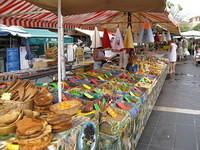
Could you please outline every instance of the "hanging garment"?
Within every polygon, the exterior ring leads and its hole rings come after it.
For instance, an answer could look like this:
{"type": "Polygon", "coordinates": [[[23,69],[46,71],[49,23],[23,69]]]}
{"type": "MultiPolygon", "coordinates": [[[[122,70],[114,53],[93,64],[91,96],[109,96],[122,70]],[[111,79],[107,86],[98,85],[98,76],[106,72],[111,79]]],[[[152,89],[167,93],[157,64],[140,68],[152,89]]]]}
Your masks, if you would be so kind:
{"type": "Polygon", "coordinates": [[[127,49],[133,49],[134,47],[133,37],[132,34],[131,27],[129,26],[126,31],[124,42],[124,48],[127,49]]]}
{"type": "Polygon", "coordinates": [[[117,28],[114,38],[112,42],[112,50],[118,52],[122,50],[123,48],[124,50],[124,45],[122,36],[120,31],[119,28],[117,28]]]}
{"type": "Polygon", "coordinates": [[[143,28],[141,31],[140,36],[140,42],[143,43],[153,43],[154,42],[154,38],[152,29],[150,24],[148,20],[145,20],[143,28]]]}
{"type": "Polygon", "coordinates": [[[103,39],[102,44],[103,44],[103,48],[108,49],[106,48],[111,48],[111,44],[108,33],[107,29],[104,29],[103,39]]]}
{"type": "Polygon", "coordinates": [[[166,36],[165,32],[162,32],[161,41],[163,42],[167,42],[166,36]]]}
{"type": "Polygon", "coordinates": [[[99,32],[96,26],[94,32],[94,33],[92,37],[92,41],[91,48],[97,48],[102,47],[102,43],[99,32]]]}
{"type": "Polygon", "coordinates": [[[166,38],[167,41],[171,41],[172,40],[170,32],[168,32],[166,38]]]}

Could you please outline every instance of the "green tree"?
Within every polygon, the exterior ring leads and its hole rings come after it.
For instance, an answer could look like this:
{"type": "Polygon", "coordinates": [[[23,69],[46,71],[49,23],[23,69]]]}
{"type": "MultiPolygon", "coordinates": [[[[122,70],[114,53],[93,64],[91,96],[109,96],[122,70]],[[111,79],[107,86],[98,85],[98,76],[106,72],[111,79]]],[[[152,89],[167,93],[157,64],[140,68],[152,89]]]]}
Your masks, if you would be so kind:
{"type": "Polygon", "coordinates": [[[187,31],[189,31],[191,28],[190,24],[188,23],[189,22],[183,21],[179,23],[180,27],[180,29],[182,32],[187,31]]]}
{"type": "Polygon", "coordinates": [[[170,12],[176,21],[180,22],[183,21],[184,17],[184,16],[181,15],[181,14],[183,10],[182,6],[179,4],[175,4],[169,1],[168,0],[166,4],[168,12],[170,12]]]}
{"type": "Polygon", "coordinates": [[[189,31],[190,29],[190,27],[186,26],[182,26],[184,25],[180,26],[181,33],[182,32],[189,31]]]}
{"type": "Polygon", "coordinates": [[[200,24],[197,24],[194,28],[193,26],[193,30],[200,31],[200,24]]]}

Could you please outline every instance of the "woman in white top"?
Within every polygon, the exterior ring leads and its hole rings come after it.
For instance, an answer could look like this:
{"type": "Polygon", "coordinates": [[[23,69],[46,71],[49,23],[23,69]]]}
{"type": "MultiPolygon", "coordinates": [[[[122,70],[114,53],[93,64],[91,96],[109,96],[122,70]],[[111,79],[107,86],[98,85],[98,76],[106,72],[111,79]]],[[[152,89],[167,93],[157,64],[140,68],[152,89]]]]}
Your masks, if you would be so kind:
{"type": "Polygon", "coordinates": [[[177,46],[175,42],[173,41],[171,41],[170,44],[170,51],[169,55],[170,67],[170,71],[171,75],[173,72],[175,75],[175,69],[177,58],[177,46]]]}
{"type": "Polygon", "coordinates": [[[181,39],[178,39],[178,47],[177,52],[178,60],[181,61],[183,60],[184,56],[183,48],[181,39]]]}

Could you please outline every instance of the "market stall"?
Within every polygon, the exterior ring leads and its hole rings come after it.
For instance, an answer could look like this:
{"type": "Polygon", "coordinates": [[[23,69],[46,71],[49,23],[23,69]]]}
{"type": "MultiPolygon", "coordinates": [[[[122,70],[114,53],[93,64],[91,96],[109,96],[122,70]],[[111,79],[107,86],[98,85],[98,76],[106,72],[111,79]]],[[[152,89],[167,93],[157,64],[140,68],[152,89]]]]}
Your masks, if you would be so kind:
{"type": "Polygon", "coordinates": [[[12,26],[8,27],[4,25],[0,25],[0,57],[1,67],[0,72],[13,71],[22,69],[28,67],[28,62],[29,61],[25,60],[26,52],[26,45],[25,43],[28,37],[30,37],[30,34],[24,31],[12,26]]]}
{"type": "MultiPolygon", "coordinates": [[[[109,5],[103,6],[104,2],[88,1],[80,2],[80,6],[76,7],[80,12],[72,10],[73,6],[63,4],[67,1],[62,1],[62,8],[60,0],[58,4],[59,33],[58,62],[58,82],[40,83],[34,83],[27,80],[17,80],[13,79],[1,82],[0,97],[0,113],[2,114],[0,117],[0,148],[5,149],[18,150],[19,148],[23,150],[32,149],[36,150],[45,149],[57,150],[61,149],[74,150],[93,150],[97,149],[104,150],[122,150],[135,149],[142,132],[159,94],[166,77],[168,69],[168,61],[165,59],[142,55],[137,56],[134,62],[137,67],[129,72],[117,66],[106,64],[102,69],[86,71],[71,71],[71,74],[64,76],[63,65],[63,33],[61,11],[65,14],[70,14],[97,11],[101,8],[127,11],[159,11],[164,9],[164,1],[156,0],[152,2],[127,1],[123,3],[119,1],[110,1],[109,5]],[[99,2],[102,4],[101,7],[97,7],[99,2]]],[[[57,1],[53,1],[49,4],[45,0],[36,1],[32,0],[32,2],[44,8],[57,11],[57,1]]],[[[125,37],[125,41],[129,41],[131,31],[129,27],[128,33],[125,37]]],[[[132,44],[127,42],[124,47],[128,49],[133,49],[132,44]]]]}

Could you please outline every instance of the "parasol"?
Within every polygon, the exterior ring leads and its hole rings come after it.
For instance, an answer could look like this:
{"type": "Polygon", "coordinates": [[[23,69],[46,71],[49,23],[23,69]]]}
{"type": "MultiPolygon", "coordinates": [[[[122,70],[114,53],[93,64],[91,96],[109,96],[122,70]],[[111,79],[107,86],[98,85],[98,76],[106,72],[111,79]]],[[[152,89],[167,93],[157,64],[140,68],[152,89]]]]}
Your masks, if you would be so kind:
{"type": "MultiPolygon", "coordinates": [[[[163,12],[165,8],[166,4],[166,1],[164,0],[122,0],[124,1],[118,0],[61,0],[61,10],[63,15],[79,14],[84,13],[95,12],[105,10],[116,10],[124,12],[124,11],[129,12],[137,12],[141,11],[146,12],[163,12]]],[[[57,0],[26,0],[40,7],[50,11],[57,12],[58,5],[57,4],[57,0]]]]}

